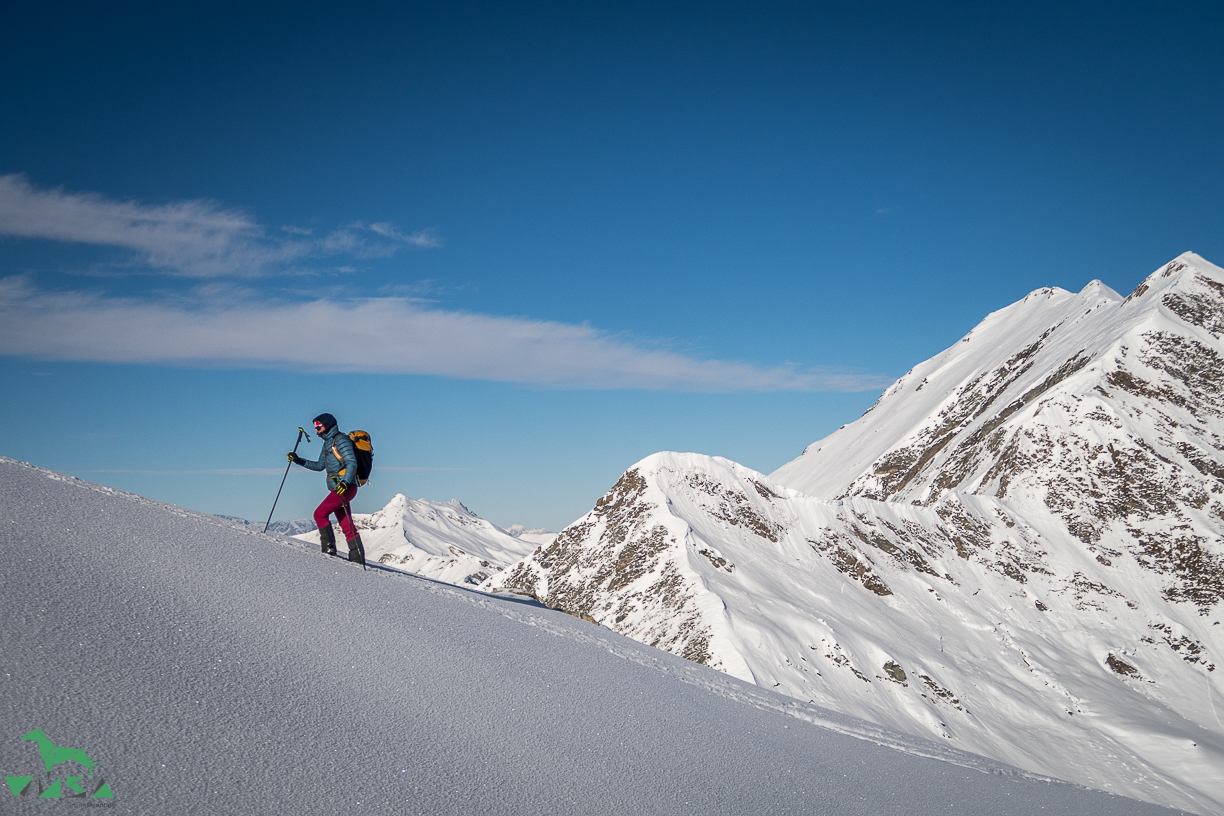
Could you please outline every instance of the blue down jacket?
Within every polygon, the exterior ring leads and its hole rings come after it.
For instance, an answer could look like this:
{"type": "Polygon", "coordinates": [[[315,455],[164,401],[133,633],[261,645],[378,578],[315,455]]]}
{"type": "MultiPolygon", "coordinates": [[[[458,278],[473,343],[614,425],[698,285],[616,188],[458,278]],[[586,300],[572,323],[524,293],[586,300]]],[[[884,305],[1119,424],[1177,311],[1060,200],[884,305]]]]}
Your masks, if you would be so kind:
{"type": "Polygon", "coordinates": [[[347,434],[340,431],[337,426],[319,438],[323,443],[323,451],[319,460],[313,461],[303,459],[298,463],[307,469],[315,471],[326,471],[328,488],[332,489],[342,480],[350,486],[357,484],[357,471],[358,465],[354,447],[352,441],[347,434]],[[339,457],[335,456],[338,451],[339,457]]]}

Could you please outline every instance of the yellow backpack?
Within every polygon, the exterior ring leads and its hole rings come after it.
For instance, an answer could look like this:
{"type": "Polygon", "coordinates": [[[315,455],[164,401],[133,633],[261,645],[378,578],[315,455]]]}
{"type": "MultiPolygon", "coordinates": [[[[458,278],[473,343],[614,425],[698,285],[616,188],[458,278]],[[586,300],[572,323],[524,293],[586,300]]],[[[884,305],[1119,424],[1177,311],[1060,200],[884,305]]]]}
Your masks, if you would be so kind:
{"type": "MultiPolygon", "coordinates": [[[[371,438],[367,431],[355,430],[347,433],[353,444],[357,461],[357,485],[365,485],[368,481],[372,469],[373,451],[371,438]]],[[[339,453],[334,443],[333,446],[333,453],[339,461],[343,462],[343,457],[339,453]]],[[[342,468],[338,474],[341,478],[346,475],[347,468],[342,468]]]]}

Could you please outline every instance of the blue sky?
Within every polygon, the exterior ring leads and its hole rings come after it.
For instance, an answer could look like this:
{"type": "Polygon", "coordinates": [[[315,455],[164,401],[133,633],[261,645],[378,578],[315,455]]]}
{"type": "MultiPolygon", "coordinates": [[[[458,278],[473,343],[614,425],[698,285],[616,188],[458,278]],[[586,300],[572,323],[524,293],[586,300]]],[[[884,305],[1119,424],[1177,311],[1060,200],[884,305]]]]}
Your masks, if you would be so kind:
{"type": "MultiPolygon", "coordinates": [[[[371,512],[397,492],[430,499],[458,498],[495,523],[559,528],[584,513],[628,465],[657,450],[693,450],[728,457],[768,473],[867,408],[889,381],[958,339],[986,314],[1043,285],[1077,290],[1094,277],[1123,292],[1185,249],[1223,264],[1224,11],[1214,4],[1027,3],[447,4],[159,6],[34,4],[6,10],[0,77],[0,418],[8,430],[1,454],[205,511],[265,519],[297,428],[324,409],[375,435],[379,470],[356,509],[371,512]]],[[[276,517],[304,517],[323,495],[320,476],[293,471],[276,517]]]]}

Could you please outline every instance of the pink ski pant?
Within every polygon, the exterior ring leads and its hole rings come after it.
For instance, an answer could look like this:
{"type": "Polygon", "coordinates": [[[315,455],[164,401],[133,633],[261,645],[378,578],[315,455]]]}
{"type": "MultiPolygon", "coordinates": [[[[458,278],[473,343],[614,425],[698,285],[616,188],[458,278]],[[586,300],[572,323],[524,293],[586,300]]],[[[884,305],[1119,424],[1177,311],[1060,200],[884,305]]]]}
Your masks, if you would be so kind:
{"type": "Polygon", "coordinates": [[[322,528],[330,526],[330,515],[335,514],[339,521],[346,540],[352,540],[357,536],[357,532],[346,510],[345,503],[351,503],[356,496],[358,489],[356,484],[348,487],[343,497],[333,492],[329,492],[327,496],[316,509],[313,516],[317,527],[322,528]]]}

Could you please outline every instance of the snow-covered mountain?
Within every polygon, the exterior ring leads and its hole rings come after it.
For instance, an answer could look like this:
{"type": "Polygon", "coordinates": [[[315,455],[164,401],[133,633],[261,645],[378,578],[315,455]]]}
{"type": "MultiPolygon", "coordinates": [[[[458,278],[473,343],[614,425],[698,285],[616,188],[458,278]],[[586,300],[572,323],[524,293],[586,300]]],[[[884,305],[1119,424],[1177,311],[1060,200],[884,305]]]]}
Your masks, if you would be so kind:
{"type": "MultiPolygon", "coordinates": [[[[367,558],[392,568],[459,585],[476,585],[530,553],[538,544],[532,539],[513,535],[476,515],[455,498],[446,503],[412,499],[398,493],[383,509],[371,514],[354,513],[354,519],[361,535],[367,558]]],[[[319,546],[319,532],[312,526],[311,532],[294,535],[299,539],[319,546]]],[[[343,533],[338,524],[333,524],[338,549],[342,554],[347,552],[343,533]]]]}
{"type": "Polygon", "coordinates": [[[954,347],[918,366],[890,387],[862,419],[815,443],[798,458],[772,474],[775,480],[824,499],[851,496],[929,505],[953,490],[996,496],[1029,513],[1048,515],[1106,561],[1142,540],[1148,565],[1167,574],[1169,595],[1207,609],[1224,597],[1223,561],[1208,543],[1219,535],[1224,469],[1218,460],[1224,448],[1224,271],[1189,252],[1149,276],[1125,300],[1096,280],[1078,294],[1047,288],[989,316],[954,347]]]}
{"type": "Polygon", "coordinates": [[[0,695],[0,754],[7,814],[44,814],[58,806],[102,804],[117,813],[232,814],[601,814],[667,813],[888,816],[943,812],[1034,816],[1155,816],[1172,810],[1034,777],[997,763],[786,698],[550,610],[325,557],[303,542],[0,458],[0,695]],[[22,738],[35,728],[92,766],[63,762],[47,773],[37,744],[22,738]],[[47,802],[76,784],[88,794],[104,784],[114,798],[47,802]]]}
{"type": "Polygon", "coordinates": [[[1224,812],[1224,673],[1215,670],[1224,660],[1224,463],[1224,271],[1189,252],[1157,271],[1125,299],[1095,281],[1078,294],[1047,288],[989,316],[962,341],[899,379],[863,418],[812,446],[769,478],[726,460],[690,454],[656,454],[632,467],[586,516],[484,586],[519,592],[652,645],[804,700],[1071,781],[1201,813],[1224,812]]]}

